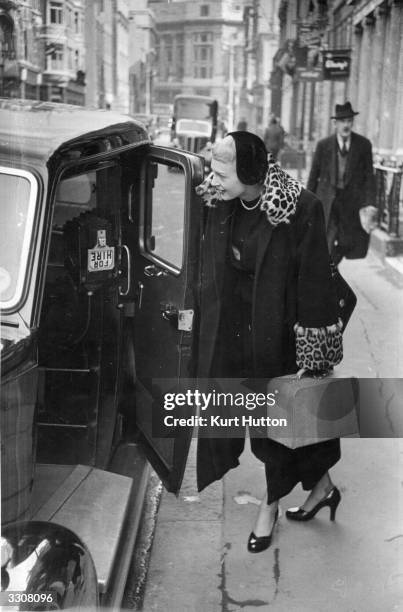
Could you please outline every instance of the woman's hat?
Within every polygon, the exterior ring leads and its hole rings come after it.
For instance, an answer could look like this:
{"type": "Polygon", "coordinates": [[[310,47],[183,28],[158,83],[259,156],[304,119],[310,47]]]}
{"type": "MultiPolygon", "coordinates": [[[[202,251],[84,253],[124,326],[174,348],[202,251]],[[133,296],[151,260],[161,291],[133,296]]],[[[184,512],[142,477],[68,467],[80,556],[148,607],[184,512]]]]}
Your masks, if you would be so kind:
{"type": "Polygon", "coordinates": [[[335,109],[335,115],[330,118],[335,119],[345,119],[354,117],[356,115],[360,113],[353,111],[351,104],[348,100],[345,104],[336,104],[335,109]]]}
{"type": "Polygon", "coordinates": [[[227,136],[231,136],[235,142],[236,156],[236,170],[238,178],[244,185],[251,185],[263,182],[265,178],[268,168],[267,150],[262,139],[253,133],[246,131],[235,131],[227,133],[227,136]]]}

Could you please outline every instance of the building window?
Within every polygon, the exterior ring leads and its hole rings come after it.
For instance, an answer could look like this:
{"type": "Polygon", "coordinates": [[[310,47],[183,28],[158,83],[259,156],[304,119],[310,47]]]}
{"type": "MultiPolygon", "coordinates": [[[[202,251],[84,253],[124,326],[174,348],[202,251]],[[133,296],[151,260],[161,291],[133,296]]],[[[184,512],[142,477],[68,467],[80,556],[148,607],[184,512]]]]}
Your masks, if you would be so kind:
{"type": "Polygon", "coordinates": [[[77,35],[80,31],[80,27],[79,14],[80,13],[76,12],[74,14],[74,30],[77,35]]]}
{"type": "Polygon", "coordinates": [[[63,46],[52,43],[48,45],[46,52],[47,64],[47,70],[52,71],[59,71],[64,69],[64,59],[63,46]]]}
{"type": "Polygon", "coordinates": [[[209,14],[209,5],[201,5],[200,10],[200,15],[203,16],[208,16],[209,14]]]}
{"type": "Polygon", "coordinates": [[[193,76],[196,78],[204,78],[202,79],[212,78],[213,74],[213,34],[206,32],[195,33],[193,40],[193,53],[194,65],[193,76]]]}
{"type": "Polygon", "coordinates": [[[50,1],[50,23],[59,25],[63,23],[63,6],[61,2],[56,2],[52,1],[51,3],[50,1]]]}

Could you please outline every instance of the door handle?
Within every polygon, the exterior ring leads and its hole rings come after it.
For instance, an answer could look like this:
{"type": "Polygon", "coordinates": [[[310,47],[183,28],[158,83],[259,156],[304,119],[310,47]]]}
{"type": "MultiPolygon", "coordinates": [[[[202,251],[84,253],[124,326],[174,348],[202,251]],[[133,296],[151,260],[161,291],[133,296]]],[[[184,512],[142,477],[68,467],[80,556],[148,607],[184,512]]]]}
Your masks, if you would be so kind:
{"type": "Polygon", "coordinates": [[[149,265],[144,268],[144,274],[149,277],[158,277],[165,276],[169,273],[167,271],[155,265],[149,265]]]}
{"type": "Polygon", "coordinates": [[[177,324],[178,320],[178,317],[179,313],[177,308],[171,304],[163,303],[160,304],[160,309],[162,317],[166,320],[171,322],[175,324],[177,324]]]}
{"type": "Polygon", "coordinates": [[[127,258],[127,286],[125,291],[124,292],[120,286],[119,288],[119,295],[122,296],[126,296],[129,294],[131,287],[131,256],[130,251],[127,245],[123,244],[122,244],[121,248],[123,249],[126,254],[127,258]]]}

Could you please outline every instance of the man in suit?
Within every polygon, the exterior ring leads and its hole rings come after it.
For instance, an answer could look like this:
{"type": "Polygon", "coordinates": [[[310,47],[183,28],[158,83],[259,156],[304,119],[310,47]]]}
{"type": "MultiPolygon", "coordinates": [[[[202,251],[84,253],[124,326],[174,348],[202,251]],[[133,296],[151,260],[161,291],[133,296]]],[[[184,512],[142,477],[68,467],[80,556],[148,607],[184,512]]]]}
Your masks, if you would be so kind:
{"type": "Polygon", "coordinates": [[[343,104],[336,104],[334,117],[335,131],[333,135],[318,142],[314,156],[307,186],[309,190],[317,194],[324,207],[328,246],[333,260],[337,265],[343,257],[350,259],[364,258],[368,250],[370,230],[374,228],[374,216],[377,210],[373,208],[375,192],[371,143],[368,139],[352,131],[354,116],[359,114],[352,109],[350,102],[343,104]]]}

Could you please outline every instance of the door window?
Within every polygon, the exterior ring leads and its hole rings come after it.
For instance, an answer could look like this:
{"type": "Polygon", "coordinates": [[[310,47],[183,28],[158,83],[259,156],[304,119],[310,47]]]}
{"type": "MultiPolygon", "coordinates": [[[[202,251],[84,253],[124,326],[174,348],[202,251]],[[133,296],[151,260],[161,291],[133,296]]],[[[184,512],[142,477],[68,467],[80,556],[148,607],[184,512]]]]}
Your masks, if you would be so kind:
{"type": "Polygon", "coordinates": [[[170,165],[160,162],[151,162],[149,169],[153,177],[150,181],[148,214],[149,218],[147,225],[146,251],[165,264],[175,272],[179,272],[183,264],[184,236],[185,192],[185,175],[181,166],[175,165],[170,165]]]}

